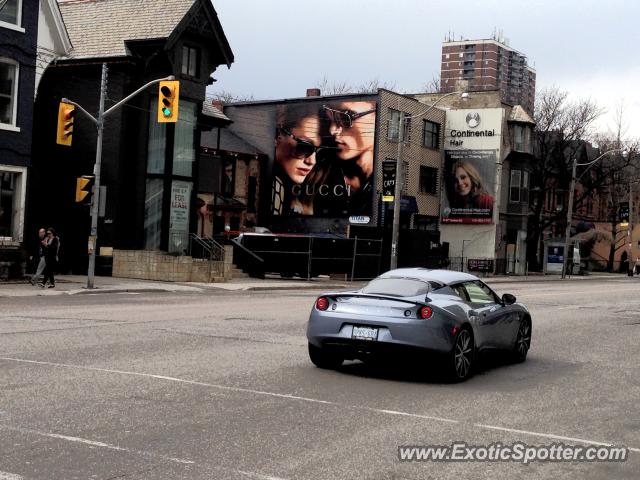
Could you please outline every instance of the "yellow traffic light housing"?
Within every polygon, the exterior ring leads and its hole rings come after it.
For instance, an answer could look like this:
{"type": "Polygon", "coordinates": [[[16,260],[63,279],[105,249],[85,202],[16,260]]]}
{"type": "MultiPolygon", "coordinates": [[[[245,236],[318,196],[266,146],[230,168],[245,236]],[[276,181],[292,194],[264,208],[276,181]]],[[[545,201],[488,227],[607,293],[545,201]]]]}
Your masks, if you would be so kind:
{"type": "Polygon", "coordinates": [[[163,81],[159,83],[158,106],[158,114],[157,119],[159,123],[174,123],[178,121],[179,99],[180,82],[175,80],[173,81],[163,81]]]}
{"type": "Polygon", "coordinates": [[[56,143],[60,145],[71,146],[72,142],[72,136],[74,128],[74,120],[76,112],[75,106],[67,103],[61,102],[59,106],[57,130],[56,143]]]}
{"type": "Polygon", "coordinates": [[[91,202],[95,177],[93,176],[85,175],[77,178],[76,187],[75,202],[83,204],[91,204],[91,202]]]}

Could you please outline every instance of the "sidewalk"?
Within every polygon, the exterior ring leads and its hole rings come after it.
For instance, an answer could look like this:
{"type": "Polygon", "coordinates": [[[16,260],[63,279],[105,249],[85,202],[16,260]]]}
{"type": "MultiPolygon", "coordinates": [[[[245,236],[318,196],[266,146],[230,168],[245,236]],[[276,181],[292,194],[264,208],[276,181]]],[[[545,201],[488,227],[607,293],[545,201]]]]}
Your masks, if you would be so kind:
{"type": "Polygon", "coordinates": [[[86,289],[86,276],[74,275],[56,275],[56,288],[43,288],[39,286],[32,286],[28,280],[18,281],[0,282],[0,297],[19,297],[42,296],[73,295],[110,293],[141,293],[145,292],[200,293],[208,291],[288,290],[292,291],[309,289],[320,290],[341,290],[359,288],[364,282],[355,282],[337,281],[324,277],[313,279],[309,281],[301,279],[281,279],[275,276],[263,280],[251,278],[235,279],[224,283],[168,282],[96,276],[94,282],[94,289],[86,289]]]}
{"type": "MultiPolygon", "coordinates": [[[[359,281],[350,282],[336,280],[325,277],[316,278],[309,281],[302,279],[282,279],[276,276],[270,276],[264,280],[251,278],[235,279],[225,283],[182,283],[155,281],[110,277],[95,277],[93,290],[86,289],[86,276],[72,275],[58,275],[56,279],[56,287],[49,289],[31,285],[27,280],[23,281],[0,282],[0,297],[18,297],[92,294],[109,293],[149,292],[194,293],[232,291],[285,290],[291,291],[308,290],[348,290],[360,288],[365,282],[359,281]]],[[[531,275],[527,276],[498,276],[486,277],[482,279],[488,284],[547,282],[562,281],[560,275],[531,275]]],[[[586,276],[572,276],[563,281],[586,281],[628,277],[621,274],[596,273],[586,276]]]]}

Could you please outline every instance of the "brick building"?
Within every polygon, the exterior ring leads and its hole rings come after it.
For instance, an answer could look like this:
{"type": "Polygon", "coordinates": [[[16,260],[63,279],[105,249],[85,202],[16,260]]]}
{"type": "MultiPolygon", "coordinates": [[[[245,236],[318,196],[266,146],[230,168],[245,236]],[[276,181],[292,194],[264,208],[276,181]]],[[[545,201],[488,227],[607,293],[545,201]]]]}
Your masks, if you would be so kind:
{"type": "Polygon", "coordinates": [[[513,105],[521,105],[530,115],[534,112],[536,71],[528,65],[526,54],[517,51],[498,39],[480,39],[476,40],[446,41],[442,45],[441,72],[440,77],[440,93],[446,93],[461,89],[468,91],[500,90],[504,102],[513,105]]]}

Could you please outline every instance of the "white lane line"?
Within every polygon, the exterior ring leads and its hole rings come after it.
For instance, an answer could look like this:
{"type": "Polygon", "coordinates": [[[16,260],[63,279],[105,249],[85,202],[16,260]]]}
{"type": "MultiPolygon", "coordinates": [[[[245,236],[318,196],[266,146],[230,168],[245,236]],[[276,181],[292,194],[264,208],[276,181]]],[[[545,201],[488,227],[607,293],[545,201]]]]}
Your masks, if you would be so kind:
{"type": "Polygon", "coordinates": [[[19,475],[0,471],[0,480],[23,480],[23,477],[19,475]]]}
{"type": "Polygon", "coordinates": [[[335,405],[339,405],[335,402],[328,401],[317,399],[297,396],[289,394],[282,394],[271,392],[214,384],[166,376],[136,372],[116,370],[67,364],[54,363],[6,357],[0,357],[1,360],[35,364],[57,367],[70,368],[119,374],[133,376],[152,378],[174,382],[215,388],[223,390],[263,395],[322,404],[335,405]]]}
{"type": "Polygon", "coordinates": [[[158,458],[176,463],[185,464],[194,464],[194,461],[171,457],[150,452],[131,449],[97,441],[71,436],[52,433],[0,424],[0,429],[18,432],[25,434],[31,434],[56,439],[88,445],[92,447],[98,447],[118,451],[141,455],[154,458],[158,458]]]}
{"type": "Polygon", "coordinates": [[[253,472],[249,472],[237,470],[236,472],[243,475],[253,479],[260,480],[288,480],[283,478],[266,475],[261,474],[253,472]]]}
{"type": "MultiPolygon", "coordinates": [[[[285,394],[221,385],[182,379],[178,378],[145,373],[125,371],[58,363],[38,361],[7,357],[0,357],[0,360],[10,361],[76,369],[152,378],[181,383],[202,386],[230,391],[255,394],[322,404],[346,407],[356,409],[401,416],[405,416],[455,424],[460,423],[458,420],[441,417],[422,415],[405,412],[367,407],[342,405],[336,402],[285,394]]],[[[472,424],[477,428],[489,429],[538,436],[542,438],[565,439],[592,445],[612,445],[609,443],[570,437],[563,437],[551,434],[531,432],[481,424],[472,424]]],[[[640,452],[639,448],[628,447],[630,451],[640,452]]]]}
{"type": "MultiPolygon", "coordinates": [[[[475,427],[520,434],[552,439],[559,440],[588,444],[596,446],[618,446],[611,443],[601,442],[573,437],[562,436],[537,432],[501,427],[482,424],[474,424],[475,427]]],[[[640,448],[635,448],[627,447],[629,451],[640,452],[640,448]]]]}

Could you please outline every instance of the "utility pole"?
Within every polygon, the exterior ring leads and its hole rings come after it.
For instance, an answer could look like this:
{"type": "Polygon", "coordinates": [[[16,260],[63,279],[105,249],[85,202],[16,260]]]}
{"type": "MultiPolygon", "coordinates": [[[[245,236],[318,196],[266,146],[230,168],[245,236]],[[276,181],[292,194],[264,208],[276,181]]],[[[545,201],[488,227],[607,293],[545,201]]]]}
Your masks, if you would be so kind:
{"type": "Polygon", "coordinates": [[[95,263],[97,241],[99,206],[100,178],[102,155],[104,124],[105,119],[112,113],[134,97],[150,86],[165,81],[171,81],[176,80],[174,76],[153,80],[132,93],[105,111],[104,106],[107,89],[108,68],[106,63],[102,63],[102,70],[100,95],[98,117],[94,117],[78,104],[63,97],[62,102],[73,105],[96,125],[97,129],[96,158],[94,166],[94,189],[91,207],[91,229],[88,243],[89,255],[89,259],[86,289],[94,289],[95,263]]]}
{"type": "Polygon", "coordinates": [[[563,256],[563,265],[561,278],[564,279],[566,278],[568,259],[569,242],[571,227],[573,208],[574,192],[576,181],[577,159],[578,158],[574,158],[572,164],[572,171],[570,187],[569,194],[567,218],[567,222],[565,234],[565,242],[563,256]]]}
{"type": "Polygon", "coordinates": [[[628,250],[628,276],[633,276],[635,265],[635,261],[633,261],[633,240],[632,236],[633,228],[633,182],[631,179],[629,182],[629,209],[628,230],[627,234],[628,250]]]}
{"type": "Polygon", "coordinates": [[[404,127],[404,113],[400,110],[400,115],[398,137],[398,145],[394,191],[392,234],[390,269],[392,270],[397,268],[398,250],[400,219],[401,200],[403,176],[402,154],[402,150],[404,127]]]}
{"type": "Polygon", "coordinates": [[[99,105],[99,110],[97,120],[97,131],[96,158],[94,166],[94,189],[93,200],[91,206],[91,227],[88,247],[90,251],[86,289],[94,289],[95,264],[96,258],[97,237],[98,215],[100,184],[100,178],[102,154],[104,123],[104,105],[107,88],[108,68],[105,62],[102,66],[101,85],[99,105]]]}

